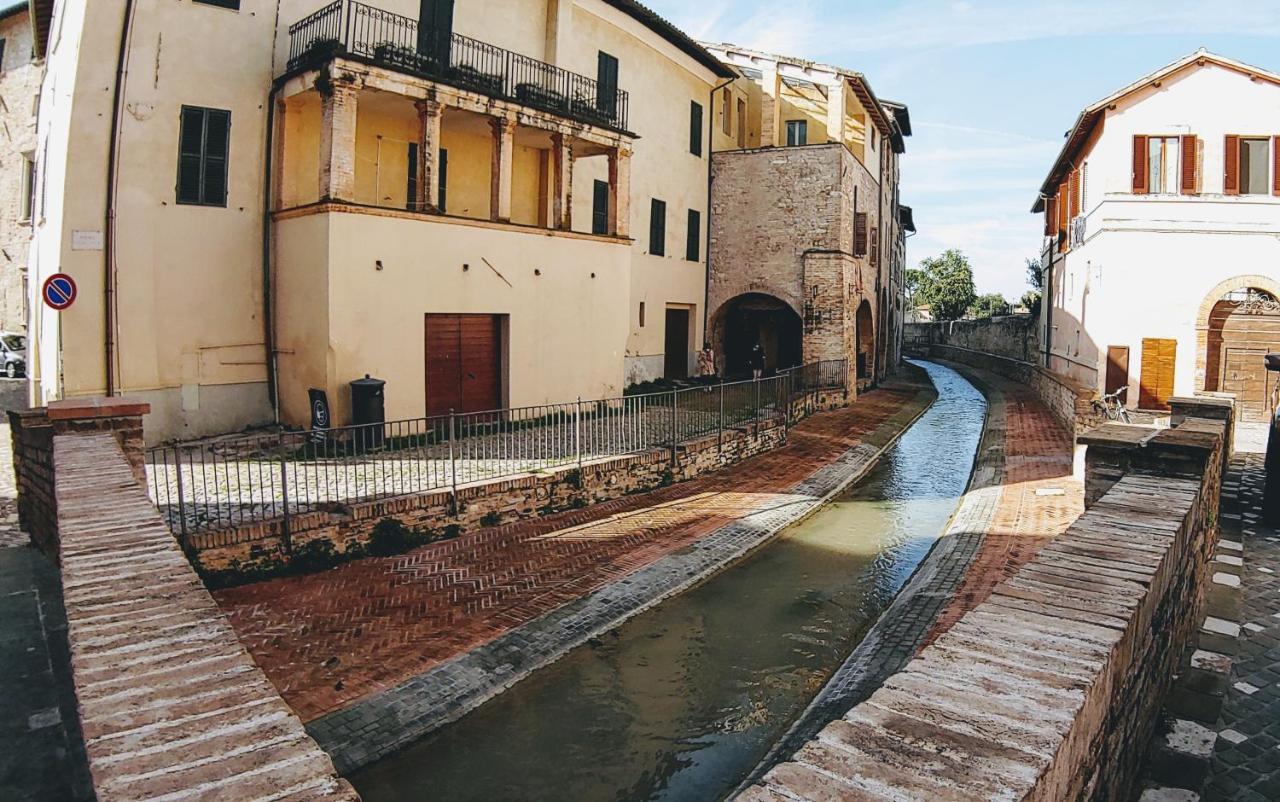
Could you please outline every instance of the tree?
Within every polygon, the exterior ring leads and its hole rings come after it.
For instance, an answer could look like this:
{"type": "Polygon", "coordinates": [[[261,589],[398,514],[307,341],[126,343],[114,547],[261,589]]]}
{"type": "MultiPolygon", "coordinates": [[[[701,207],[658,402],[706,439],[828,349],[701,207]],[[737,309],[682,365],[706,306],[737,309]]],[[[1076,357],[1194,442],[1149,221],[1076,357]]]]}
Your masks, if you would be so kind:
{"type": "Polygon", "coordinates": [[[915,297],[918,303],[928,304],[934,320],[952,320],[960,318],[976,299],[972,270],[966,257],[959,250],[949,249],[937,257],[927,258],[920,263],[919,282],[915,297]]]}
{"type": "Polygon", "coordinates": [[[1007,300],[999,293],[988,293],[977,297],[967,310],[974,318],[989,318],[994,316],[1007,314],[1010,306],[1007,300]]]}
{"type": "Polygon", "coordinates": [[[1034,318],[1039,316],[1042,297],[1042,292],[1035,290],[1028,290],[1023,295],[1020,302],[1022,306],[1026,307],[1034,318]]]}
{"type": "Polygon", "coordinates": [[[916,304],[916,299],[924,273],[921,270],[908,268],[905,272],[905,291],[913,309],[916,304]]]}
{"type": "Polygon", "coordinates": [[[1025,259],[1028,286],[1038,293],[1043,293],[1043,274],[1041,268],[1041,263],[1039,259],[1029,258],[1025,259]]]}

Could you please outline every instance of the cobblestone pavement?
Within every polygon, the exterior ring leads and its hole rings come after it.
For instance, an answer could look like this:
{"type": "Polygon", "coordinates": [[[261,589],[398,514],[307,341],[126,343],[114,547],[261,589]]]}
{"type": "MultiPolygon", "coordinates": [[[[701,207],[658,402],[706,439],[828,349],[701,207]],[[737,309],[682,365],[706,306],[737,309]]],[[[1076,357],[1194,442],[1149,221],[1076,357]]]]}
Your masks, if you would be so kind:
{"type": "Polygon", "coordinates": [[[1221,716],[1204,799],[1255,802],[1280,799],[1280,531],[1261,522],[1260,515],[1264,479],[1262,453],[1237,453],[1232,470],[1240,476],[1236,498],[1228,488],[1223,499],[1224,532],[1238,524],[1244,552],[1240,629],[1238,647],[1221,716]]]}
{"type": "MultiPolygon", "coordinates": [[[[862,396],[853,407],[812,417],[794,429],[786,446],[707,477],[564,514],[469,533],[458,540],[427,546],[400,557],[361,560],[322,574],[276,580],[214,594],[261,667],[302,718],[310,721],[376,692],[388,689],[607,586],[624,588],[641,569],[676,553],[695,556],[701,544],[753,515],[786,517],[814,503],[808,483],[830,468],[832,482],[851,471],[836,464],[851,454],[866,464],[922,410],[933,393],[917,385],[897,384],[862,396]]],[[[506,660],[519,664],[531,660],[514,645],[506,660]]],[[[684,580],[701,569],[692,558],[684,580]]],[[[610,602],[618,610],[626,610],[626,597],[610,602]]]]}
{"type": "Polygon", "coordinates": [[[17,528],[9,426],[0,424],[0,542],[0,799],[39,802],[64,802],[94,798],[89,784],[70,677],[60,582],[57,569],[29,544],[26,535],[17,528]]]}
{"type": "Polygon", "coordinates": [[[968,612],[984,601],[995,587],[1032,559],[1045,544],[1065,531],[1084,510],[1084,482],[1072,477],[1073,439],[1029,388],[986,372],[962,369],[968,375],[977,375],[982,383],[999,392],[1005,407],[1003,442],[998,446],[1004,452],[998,501],[979,547],[951,601],[939,615],[923,645],[930,644],[968,612]]]}

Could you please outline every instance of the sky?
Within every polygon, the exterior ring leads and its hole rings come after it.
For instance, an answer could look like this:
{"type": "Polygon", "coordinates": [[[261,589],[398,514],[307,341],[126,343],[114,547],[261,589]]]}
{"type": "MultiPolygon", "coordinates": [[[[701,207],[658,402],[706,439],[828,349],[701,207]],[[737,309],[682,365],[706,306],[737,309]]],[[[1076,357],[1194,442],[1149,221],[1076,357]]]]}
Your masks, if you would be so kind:
{"type": "Polygon", "coordinates": [[[830,64],[865,73],[878,97],[908,104],[913,130],[902,164],[901,202],[912,207],[918,234],[908,239],[908,266],[953,247],[969,256],[978,292],[999,292],[1014,300],[1026,290],[1025,260],[1038,254],[1043,223],[1029,211],[1066,134],[1084,107],[1200,47],[1280,73],[1280,3],[1275,0],[1158,0],[1079,0],[1048,2],[1033,0],[648,0],[648,5],[697,39],[735,44],[830,64]]]}

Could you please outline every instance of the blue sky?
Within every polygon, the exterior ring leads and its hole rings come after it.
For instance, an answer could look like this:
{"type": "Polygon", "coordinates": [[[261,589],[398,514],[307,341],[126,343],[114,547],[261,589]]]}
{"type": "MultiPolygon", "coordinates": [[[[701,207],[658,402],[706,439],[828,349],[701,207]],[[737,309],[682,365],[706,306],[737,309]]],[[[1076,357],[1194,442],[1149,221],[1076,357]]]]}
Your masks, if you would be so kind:
{"type": "Polygon", "coordinates": [[[902,202],[913,207],[919,234],[908,240],[908,265],[953,246],[969,255],[980,292],[997,291],[1016,299],[1025,289],[1024,261],[1040,247],[1040,221],[1028,211],[1068,129],[1082,108],[1149,72],[1201,47],[1268,69],[1280,72],[1280,3],[1269,0],[1227,0],[1192,2],[1185,0],[1074,0],[1070,3],[1029,0],[822,0],[699,0],[650,0],[649,5],[697,38],[734,43],[837,65],[866,73],[877,95],[909,104],[914,134],[907,142],[902,185],[902,202]]]}

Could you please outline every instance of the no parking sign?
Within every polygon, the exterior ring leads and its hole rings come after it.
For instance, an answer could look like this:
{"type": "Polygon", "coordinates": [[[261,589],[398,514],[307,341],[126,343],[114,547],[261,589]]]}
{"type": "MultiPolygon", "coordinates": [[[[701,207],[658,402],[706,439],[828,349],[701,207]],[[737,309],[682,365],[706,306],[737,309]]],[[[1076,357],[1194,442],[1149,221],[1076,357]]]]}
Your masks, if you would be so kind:
{"type": "Polygon", "coordinates": [[[77,290],[74,280],[68,275],[64,273],[55,273],[47,278],[43,285],[42,292],[43,299],[47,306],[58,311],[66,309],[75,301],[77,290]]]}

